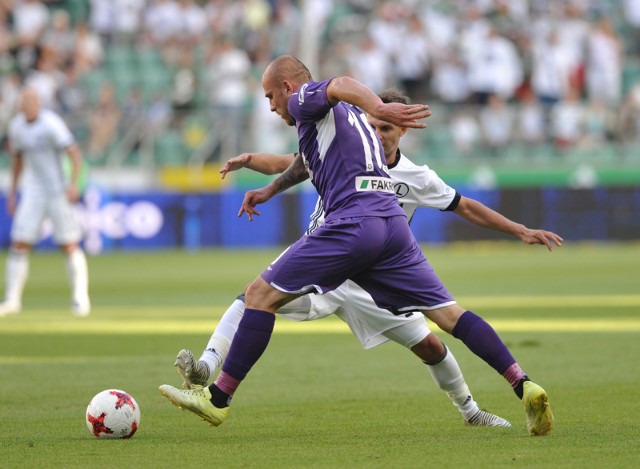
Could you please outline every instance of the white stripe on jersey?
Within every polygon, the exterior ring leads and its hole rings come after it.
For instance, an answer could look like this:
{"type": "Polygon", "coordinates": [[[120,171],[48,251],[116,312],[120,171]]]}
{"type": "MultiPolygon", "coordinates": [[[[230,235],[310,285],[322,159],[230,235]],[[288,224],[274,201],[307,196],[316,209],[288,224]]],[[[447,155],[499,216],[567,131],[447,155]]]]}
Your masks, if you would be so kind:
{"type": "Polygon", "coordinates": [[[335,117],[333,108],[331,108],[324,118],[317,122],[316,124],[318,147],[319,157],[320,161],[323,161],[325,157],[329,147],[335,138],[336,132],[335,117]]]}
{"type": "MultiPolygon", "coordinates": [[[[386,174],[388,173],[386,161],[383,163],[380,150],[381,146],[377,144],[374,144],[374,153],[378,167],[383,168],[386,174]]],[[[364,127],[368,132],[370,136],[372,142],[377,142],[378,138],[370,124],[369,124],[365,114],[363,113],[361,116],[364,123],[364,127]]]]}
{"type": "Polygon", "coordinates": [[[315,208],[311,216],[311,218],[306,234],[310,234],[316,229],[324,223],[324,214],[322,200],[319,196],[317,199],[315,208]]]}
{"type": "Polygon", "coordinates": [[[368,172],[374,170],[373,161],[370,146],[366,138],[366,136],[360,125],[356,116],[353,111],[349,109],[348,112],[348,120],[351,125],[355,127],[359,134],[361,138],[365,155],[365,170],[368,172]]]}

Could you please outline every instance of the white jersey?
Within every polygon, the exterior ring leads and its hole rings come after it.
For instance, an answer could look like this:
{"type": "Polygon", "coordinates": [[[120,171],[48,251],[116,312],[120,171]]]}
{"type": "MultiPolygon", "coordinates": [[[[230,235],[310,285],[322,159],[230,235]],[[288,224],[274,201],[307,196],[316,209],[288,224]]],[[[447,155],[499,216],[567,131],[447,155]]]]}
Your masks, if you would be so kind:
{"type": "Polygon", "coordinates": [[[19,114],[12,119],[9,129],[9,137],[10,149],[13,154],[20,153],[23,158],[23,170],[21,176],[21,190],[31,192],[36,192],[46,196],[53,196],[63,193],[65,189],[65,182],[62,164],[65,150],[74,142],[73,136],[64,121],[56,114],[51,111],[42,109],[34,122],[28,122],[23,114],[19,114]]]}
{"type": "MultiPolygon", "coordinates": [[[[308,321],[335,315],[345,322],[367,350],[392,339],[408,348],[412,347],[430,333],[422,314],[412,313],[397,316],[377,306],[370,294],[353,282],[348,280],[336,289],[321,295],[312,294],[298,298],[276,311],[292,321],[308,321]]],[[[389,172],[400,204],[410,221],[418,207],[429,207],[443,210],[454,209],[458,198],[455,190],[449,186],[432,170],[427,166],[418,166],[399,152],[395,164],[389,166],[389,172]]],[[[307,231],[309,234],[324,222],[322,201],[319,197],[307,231]]]]}
{"type": "MultiPolygon", "coordinates": [[[[417,165],[398,151],[396,162],[388,167],[398,201],[405,212],[410,222],[417,208],[422,207],[435,208],[444,211],[450,207],[456,196],[456,191],[445,183],[436,173],[426,165],[421,166],[417,165]]],[[[307,234],[312,232],[324,222],[322,199],[318,199],[307,230],[307,234]]]]}

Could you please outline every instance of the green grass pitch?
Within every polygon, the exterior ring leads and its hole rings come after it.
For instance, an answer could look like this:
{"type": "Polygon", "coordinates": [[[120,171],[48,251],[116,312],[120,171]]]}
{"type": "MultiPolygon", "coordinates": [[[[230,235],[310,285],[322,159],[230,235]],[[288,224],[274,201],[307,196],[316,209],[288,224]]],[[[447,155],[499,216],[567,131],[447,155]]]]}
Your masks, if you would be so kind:
{"type": "Polygon", "coordinates": [[[521,404],[504,380],[456,340],[438,331],[455,354],[479,405],[512,421],[513,429],[465,428],[459,414],[432,381],[424,366],[409,352],[391,343],[366,352],[337,319],[298,324],[279,319],[269,348],[237,392],[227,423],[214,429],[169,404],[156,389],[161,383],[180,384],[172,362],[177,351],[185,346],[200,353],[221,314],[238,293],[278,254],[278,250],[122,253],[89,258],[93,312],[89,318],[71,317],[63,256],[58,253],[33,253],[22,314],[0,319],[0,468],[93,467],[157,468],[166,467],[281,468],[539,467],[560,468],[640,467],[640,244],[568,244],[549,254],[544,248],[513,243],[428,246],[424,251],[460,303],[491,321],[525,370],[548,391],[556,419],[555,431],[549,437],[528,437],[521,404]],[[128,390],[141,405],[141,426],[132,440],[96,440],[85,427],[84,413],[91,396],[108,387],[128,390]]]}

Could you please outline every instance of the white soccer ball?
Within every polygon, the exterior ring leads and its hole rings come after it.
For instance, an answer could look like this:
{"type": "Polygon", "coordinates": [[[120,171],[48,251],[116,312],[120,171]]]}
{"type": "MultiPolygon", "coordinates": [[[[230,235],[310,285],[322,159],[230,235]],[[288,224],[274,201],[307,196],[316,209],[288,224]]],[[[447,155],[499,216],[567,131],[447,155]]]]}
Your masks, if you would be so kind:
{"type": "Polygon", "coordinates": [[[135,400],[131,395],[124,391],[116,389],[109,389],[101,392],[94,396],[87,408],[86,413],[86,423],[89,430],[96,438],[105,439],[127,439],[132,437],[139,427],[141,415],[139,406],[135,400]]]}

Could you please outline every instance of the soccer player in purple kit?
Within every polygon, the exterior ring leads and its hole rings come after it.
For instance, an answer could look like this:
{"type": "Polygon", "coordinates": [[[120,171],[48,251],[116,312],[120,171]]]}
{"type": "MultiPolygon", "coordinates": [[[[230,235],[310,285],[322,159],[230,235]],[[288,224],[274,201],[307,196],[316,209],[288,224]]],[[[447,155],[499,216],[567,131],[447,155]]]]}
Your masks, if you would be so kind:
{"type": "Polygon", "coordinates": [[[321,293],[334,289],[347,279],[351,279],[370,293],[378,306],[399,314],[412,311],[420,311],[447,332],[451,333],[508,380],[524,403],[530,434],[543,435],[551,431],[553,420],[546,392],[528,378],[490,325],[477,315],[458,306],[426,260],[408,227],[406,217],[396,201],[380,142],[366,120],[365,112],[374,118],[404,127],[423,128],[427,126],[417,121],[430,115],[427,106],[383,103],[377,95],[357,81],[344,77],[314,83],[307,68],[293,56],[283,56],[274,60],[264,72],[262,84],[271,107],[287,124],[297,127],[301,153],[286,171],[269,186],[246,194],[239,215],[246,213],[250,219],[260,213],[254,208],[282,191],[310,177],[323,200],[326,217],[324,225],[296,242],[272,263],[247,289],[245,311],[220,374],[211,386],[197,390],[181,391],[167,385],[160,386],[161,393],[176,405],[193,412],[213,425],[220,425],[227,417],[231,396],[268,345],[275,319],[274,311],[299,296],[313,291],[321,293]]]}

